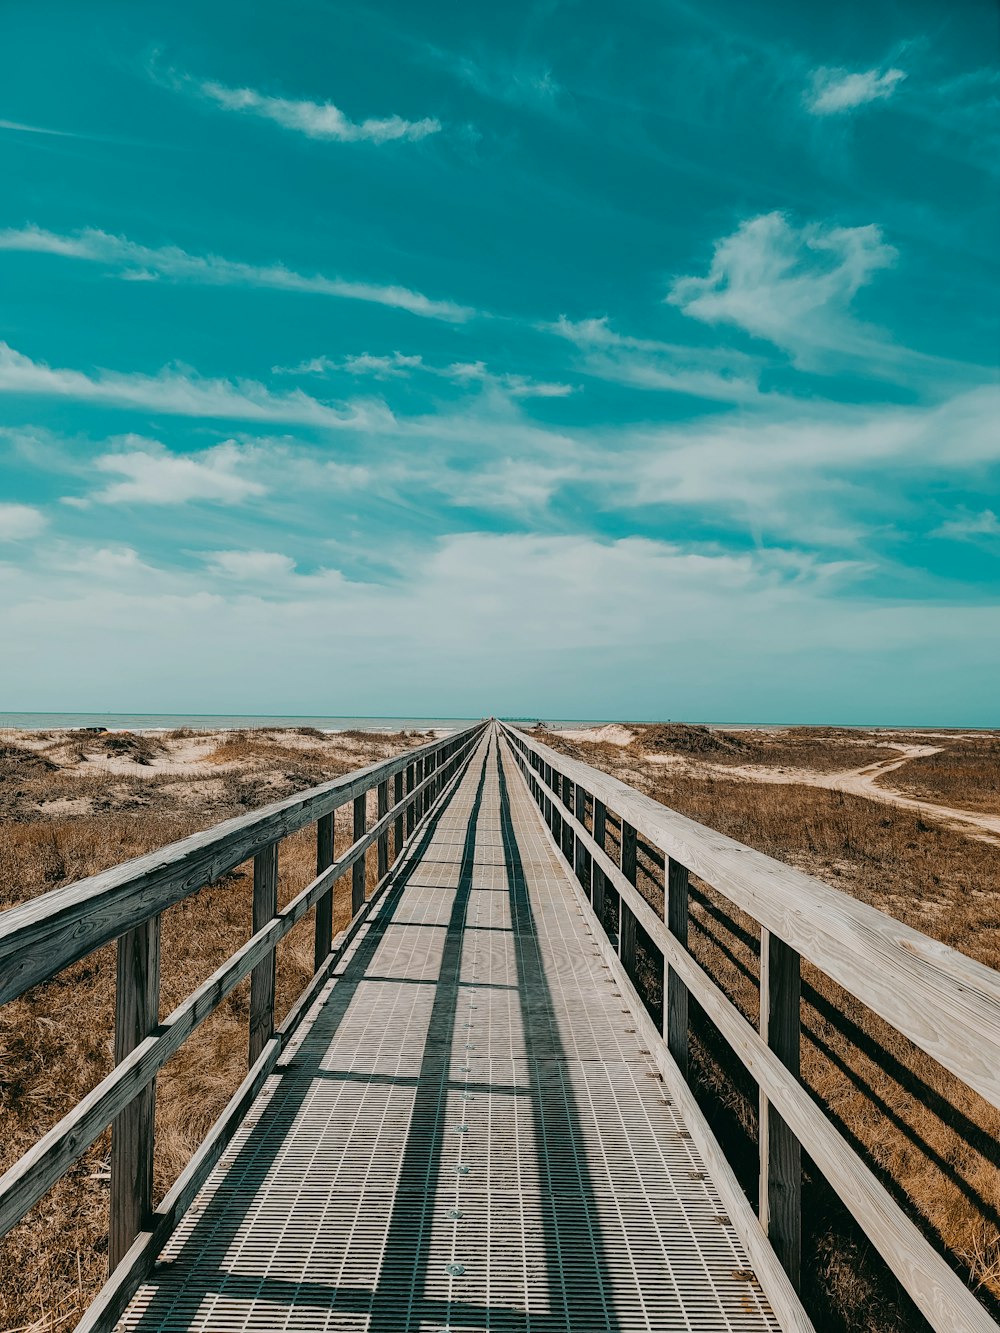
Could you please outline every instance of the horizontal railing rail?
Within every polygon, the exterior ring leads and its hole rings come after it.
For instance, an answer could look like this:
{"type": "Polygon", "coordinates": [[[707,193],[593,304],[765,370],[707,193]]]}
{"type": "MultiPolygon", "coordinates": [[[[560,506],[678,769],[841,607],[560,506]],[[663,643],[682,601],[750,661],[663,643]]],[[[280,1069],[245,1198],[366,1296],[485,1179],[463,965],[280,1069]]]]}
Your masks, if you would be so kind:
{"type": "Polygon", "coordinates": [[[631,988],[636,968],[636,928],[641,928],[663,961],[662,1052],[677,1079],[687,1080],[688,1000],[692,996],[757,1083],[760,1101],[760,1222],[794,1284],[798,1285],[801,1241],[801,1151],[807,1152],[930,1324],[943,1333],[995,1333],[996,1325],[968,1287],[928,1241],[808,1092],[799,1077],[800,1021],[800,961],[803,957],[991,1103],[1000,1107],[1000,973],[801,872],[663,806],[609,775],[554,750],[523,732],[501,723],[503,734],[571,872],[576,876],[603,933],[605,889],[619,896],[619,937],[611,948],[631,988]],[[689,876],[693,874],[719,892],[760,926],[760,1026],[755,1029],[688,949],[689,876]],[[663,857],[664,916],[659,916],[636,886],[639,837],[663,857]],[[608,813],[621,822],[616,862],[606,850],[608,813]],[[589,800],[592,829],[585,823],[589,800]]]}
{"type": "Polygon", "coordinates": [[[0,914],[0,1003],[14,998],[115,938],[118,942],[114,1069],[0,1178],[0,1237],[17,1223],[110,1126],[112,1131],[109,1267],[114,1271],[145,1236],[148,1260],[154,1232],[162,1245],[165,1224],[179,1215],[176,1196],[191,1197],[224,1149],[253,1090],[258,1090],[288,1037],[388,881],[391,838],[393,863],[460,779],[486,726],[484,722],[197,834],[0,914]],[[156,1074],[190,1035],[248,976],[250,980],[249,1076],[159,1213],[152,1210],[156,1074]],[[254,857],[252,936],[162,1022],[159,1017],[159,915],[168,908],[254,857]],[[279,1029],[274,1026],[276,945],[315,907],[314,976],[279,1029]],[[313,823],[317,826],[317,875],[280,911],[277,899],[278,848],[283,838],[313,823]],[[350,924],[335,942],[332,931],[335,885],[351,872],[350,924]],[[334,854],[334,812],[352,804],[351,844],[338,859],[334,854]],[[366,896],[366,853],[376,847],[377,883],[371,896],[366,896]],[[368,796],[376,793],[376,819],[368,824],[368,796]]]}

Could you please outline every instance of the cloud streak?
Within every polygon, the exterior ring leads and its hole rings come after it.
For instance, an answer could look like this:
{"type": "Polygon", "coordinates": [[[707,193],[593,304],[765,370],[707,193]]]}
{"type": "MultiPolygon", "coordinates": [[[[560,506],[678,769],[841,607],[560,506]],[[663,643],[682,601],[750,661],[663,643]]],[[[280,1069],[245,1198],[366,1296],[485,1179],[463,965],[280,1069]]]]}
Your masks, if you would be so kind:
{"type": "Polygon", "coordinates": [[[678,345],[620,334],[611,327],[607,316],[576,321],[561,316],[556,322],[539,325],[540,329],[569,341],[582,352],[584,370],[595,377],[639,389],[675,393],[724,402],[748,402],[761,397],[758,382],[759,363],[751,357],[736,351],[678,345]]]}
{"type": "Polygon", "coordinates": [[[875,101],[884,101],[891,97],[900,83],[906,78],[906,73],[898,68],[890,68],[882,72],[874,68],[863,72],[853,72],[840,68],[821,67],[813,72],[811,86],[805,98],[807,108],[813,115],[826,116],[849,112],[875,101]]]}
{"type": "Polygon", "coordinates": [[[491,371],[484,361],[456,362],[443,366],[428,364],[420,354],[405,354],[395,351],[388,355],[356,354],[337,360],[324,356],[312,358],[293,367],[272,367],[273,373],[297,375],[323,375],[333,372],[343,372],[355,376],[369,375],[382,380],[409,377],[416,372],[445,379],[463,385],[478,385],[484,388],[499,390],[513,398],[562,398],[574,392],[574,386],[560,382],[539,381],[517,373],[491,371]]]}
{"type": "Polygon", "coordinates": [[[175,246],[149,247],[91,227],[72,234],[60,234],[31,225],[0,230],[0,250],[43,253],[105,264],[118,270],[121,278],[158,278],[207,286],[235,286],[268,288],[365,302],[401,309],[418,316],[458,323],[468,321],[477,313],[471,308],[449,301],[436,300],[402,286],[377,284],[296,272],[282,264],[251,264],[214,255],[195,255],[175,246]]]}
{"type": "Polygon", "coordinates": [[[433,117],[410,121],[397,115],[353,121],[333,103],[271,96],[249,88],[231,88],[214,81],[203,81],[196,84],[201,94],[224,110],[249,114],[267,120],[312,139],[349,143],[366,142],[378,144],[401,140],[418,141],[441,130],[441,123],[433,117]]]}
{"type": "Polygon", "coordinates": [[[73,369],[54,368],[30,358],[0,341],[0,393],[19,394],[75,400],[115,408],[204,418],[293,423],[303,425],[355,429],[365,429],[392,421],[387,409],[369,406],[334,408],[298,390],[277,395],[259,382],[203,378],[188,370],[167,368],[154,375],[100,370],[92,374],[73,369]]]}

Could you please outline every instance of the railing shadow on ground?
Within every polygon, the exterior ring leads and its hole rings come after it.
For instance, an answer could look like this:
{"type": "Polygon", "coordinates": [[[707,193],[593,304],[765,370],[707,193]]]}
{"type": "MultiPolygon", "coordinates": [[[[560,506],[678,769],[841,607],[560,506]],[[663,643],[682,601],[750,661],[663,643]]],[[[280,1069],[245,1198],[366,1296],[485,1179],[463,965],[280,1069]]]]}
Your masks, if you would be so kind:
{"type": "Polygon", "coordinates": [[[555,1135],[572,1143],[579,1138],[578,1114],[566,1079],[544,1080],[539,1063],[566,1059],[554,1024],[554,1008],[536,941],[534,920],[511,816],[508,791],[495,737],[482,755],[478,784],[465,836],[459,881],[448,926],[429,1024],[419,1077],[324,1071],[319,1067],[362,982],[377,979],[369,970],[388,928],[396,922],[402,898],[455,795],[433,816],[335,985],[291,1065],[284,1090],[278,1085],[261,1117],[227,1165],[224,1177],[173,1260],[157,1268],[192,1266],[178,1296],[169,1285],[153,1289],[133,1327],[140,1333],[176,1324],[178,1302],[192,1319],[208,1297],[270,1303],[284,1312],[298,1308],[368,1316],[371,1333],[450,1320],[468,1325],[538,1333],[576,1327],[617,1327],[611,1296],[600,1275],[609,1268],[602,1249],[593,1188],[581,1164],[575,1192],[560,1181],[558,1204],[561,1224],[556,1235],[555,1183],[546,1153],[538,1154],[539,1187],[554,1203],[540,1212],[548,1268],[544,1314],[431,1298],[426,1294],[432,1213],[443,1206],[434,1187],[447,1129],[442,1116],[443,1088],[511,1094],[529,1098],[536,1146],[555,1135]],[[397,1185],[389,1221],[377,1278],[372,1288],[262,1276],[198,1263],[199,1254],[226,1255],[237,1238],[317,1079],[416,1087],[397,1185]],[[491,748],[496,755],[500,782],[499,809],[512,926],[522,937],[516,950],[521,1018],[526,1042],[527,1087],[451,1081],[449,1067],[461,989],[462,938],[472,889],[476,838],[491,748]],[[589,1237],[585,1254],[567,1255],[567,1248],[581,1244],[581,1234],[589,1237]],[[401,1292],[411,1292],[407,1318],[401,1323],[401,1292]],[[563,1273],[572,1273],[573,1289],[569,1291],[563,1273]]]}

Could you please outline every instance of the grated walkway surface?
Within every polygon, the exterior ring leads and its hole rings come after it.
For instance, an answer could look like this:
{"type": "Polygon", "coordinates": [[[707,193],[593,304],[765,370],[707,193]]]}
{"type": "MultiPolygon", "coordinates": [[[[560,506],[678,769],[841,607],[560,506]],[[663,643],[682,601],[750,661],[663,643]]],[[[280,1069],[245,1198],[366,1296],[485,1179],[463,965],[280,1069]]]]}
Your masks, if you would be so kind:
{"type": "Polygon", "coordinates": [[[140,1289],[119,1326],[130,1333],[367,1330],[515,1330],[519,1333],[615,1333],[619,1330],[760,1331],[778,1328],[698,1155],[634,1032],[625,1006],[586,929],[571,885],[511,757],[499,753],[495,731],[481,745],[455,794],[400,866],[398,874],[162,1256],[152,1280],[140,1289]]]}

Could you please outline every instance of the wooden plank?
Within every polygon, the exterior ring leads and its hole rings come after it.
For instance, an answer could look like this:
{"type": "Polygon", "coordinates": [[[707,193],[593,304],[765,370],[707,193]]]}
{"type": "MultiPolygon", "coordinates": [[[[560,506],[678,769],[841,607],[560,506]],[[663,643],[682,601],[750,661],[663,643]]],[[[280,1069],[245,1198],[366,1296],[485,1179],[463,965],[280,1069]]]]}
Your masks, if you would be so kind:
{"type": "MultiPolygon", "coordinates": [[[[670,1055],[685,1078],[688,1074],[688,993],[683,981],[674,970],[666,966],[666,980],[664,1014],[664,1030],[670,1055]]],[[[689,878],[687,868],[667,856],[665,872],[665,909],[668,929],[681,948],[688,948],[689,897],[689,878]]]]}
{"type": "Polygon", "coordinates": [[[642,832],[644,838],[724,894],[730,901],[796,950],[989,1101],[1000,1108],[1000,973],[794,868],[758,852],[665,807],[606,774],[556,752],[501,724],[505,730],[571,776],[642,832]]]}
{"type": "MultiPolygon", "coordinates": [[[[316,903],[314,948],[314,973],[319,971],[329,953],[332,940],[333,906],[333,886],[316,903]]],[[[335,860],[335,814],[331,812],[317,820],[317,846],[316,873],[320,876],[335,860]]]]}
{"type": "MultiPolygon", "coordinates": [[[[109,1261],[112,1268],[118,1264],[148,1220],[152,1209],[155,1114],[155,1079],[151,1079],[115,1119],[112,1129],[111,1176],[109,1227],[109,1261]]],[[[123,935],[117,945],[115,1063],[120,1064],[157,1026],[159,1019],[160,970],[160,918],[155,917],[123,935]]]]}
{"type": "MultiPolygon", "coordinates": [[[[801,1150],[797,1139],[762,1089],[759,1096],[759,1214],[761,1223],[792,1283],[799,1288],[801,1266],[801,1150]]],[[[767,931],[762,929],[760,956],[760,1034],[794,1079],[798,1079],[800,1071],[800,959],[797,953],[767,931]]]]}
{"type": "MultiPolygon", "coordinates": [[[[400,810],[393,823],[394,835],[394,859],[398,859],[402,852],[404,839],[405,808],[400,810]]],[[[394,777],[394,805],[399,808],[403,802],[404,792],[404,772],[398,772],[394,777]]]]}
{"type": "MultiPolygon", "coordinates": [[[[404,755],[361,769],[262,809],[218,825],[133,860],[0,913],[0,1004],[5,1003],[221,876],[272,843],[312,823],[412,763],[412,756],[434,750],[441,742],[431,742],[404,755]]],[[[470,738],[482,733],[485,724],[480,723],[459,734],[470,738]]]]}
{"type": "MultiPolygon", "coordinates": [[[[379,834],[377,842],[377,879],[380,883],[388,872],[389,862],[389,832],[387,826],[385,831],[379,834]]],[[[389,807],[388,790],[388,781],[382,781],[377,788],[377,818],[381,821],[388,812],[389,807]]]]}
{"type": "MultiPolygon", "coordinates": [[[[275,971],[275,953],[271,949],[251,972],[249,1030],[249,1066],[253,1067],[274,1031],[275,971]]],[[[252,933],[257,936],[276,916],[278,903],[278,844],[276,843],[254,857],[253,880],[252,933]]]]}

